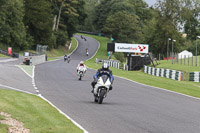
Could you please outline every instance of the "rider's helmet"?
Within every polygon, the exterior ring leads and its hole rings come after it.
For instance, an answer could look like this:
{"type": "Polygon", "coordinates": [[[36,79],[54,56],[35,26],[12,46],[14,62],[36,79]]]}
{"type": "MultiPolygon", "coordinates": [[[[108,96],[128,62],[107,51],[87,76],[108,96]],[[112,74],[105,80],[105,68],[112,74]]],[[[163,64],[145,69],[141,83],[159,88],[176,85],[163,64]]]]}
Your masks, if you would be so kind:
{"type": "Polygon", "coordinates": [[[82,61],[80,61],[80,65],[84,65],[84,62],[82,61]]]}
{"type": "Polygon", "coordinates": [[[109,69],[109,67],[108,63],[103,63],[102,68],[103,69],[109,69]]]}

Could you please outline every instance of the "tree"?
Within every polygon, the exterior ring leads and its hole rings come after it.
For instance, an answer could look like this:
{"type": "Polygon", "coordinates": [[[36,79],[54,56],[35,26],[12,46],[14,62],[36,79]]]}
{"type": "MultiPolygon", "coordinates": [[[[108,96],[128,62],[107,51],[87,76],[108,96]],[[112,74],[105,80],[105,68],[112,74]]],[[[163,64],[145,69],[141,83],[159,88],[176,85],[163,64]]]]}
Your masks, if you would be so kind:
{"type": "Polygon", "coordinates": [[[16,1],[8,0],[1,0],[0,5],[0,43],[5,46],[9,46],[19,49],[24,49],[26,46],[26,34],[25,27],[23,23],[24,11],[24,7],[23,0],[14,0],[16,1]]]}
{"type": "Polygon", "coordinates": [[[55,38],[53,35],[52,29],[53,23],[53,17],[52,13],[51,4],[48,0],[26,0],[25,4],[25,8],[26,12],[25,13],[25,17],[24,22],[27,28],[28,35],[29,34],[34,38],[35,42],[34,48],[37,44],[46,45],[48,45],[50,49],[51,48],[55,47],[55,38]]]}
{"type": "Polygon", "coordinates": [[[107,34],[112,35],[113,38],[118,42],[125,42],[130,43],[134,41],[137,42],[141,33],[138,25],[137,16],[133,16],[129,13],[124,11],[122,12],[118,12],[108,17],[104,26],[103,31],[103,32],[107,34]]]}
{"type": "Polygon", "coordinates": [[[185,3],[183,8],[182,11],[182,17],[184,28],[185,33],[187,33],[187,38],[189,39],[196,40],[196,36],[199,36],[200,34],[200,9],[199,4],[200,6],[200,1],[198,0],[188,0],[183,3],[185,3]]]}

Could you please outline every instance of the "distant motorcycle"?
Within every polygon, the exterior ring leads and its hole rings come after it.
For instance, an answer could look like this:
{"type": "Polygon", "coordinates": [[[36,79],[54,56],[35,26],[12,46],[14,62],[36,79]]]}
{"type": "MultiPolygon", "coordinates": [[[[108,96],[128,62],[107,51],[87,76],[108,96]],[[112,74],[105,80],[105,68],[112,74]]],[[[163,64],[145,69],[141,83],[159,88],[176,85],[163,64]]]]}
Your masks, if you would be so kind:
{"type": "Polygon", "coordinates": [[[89,52],[86,52],[86,56],[90,55],[89,54],[89,52]]]}
{"type": "Polygon", "coordinates": [[[71,60],[70,57],[68,57],[67,60],[68,64],[71,60]]]}
{"type": "Polygon", "coordinates": [[[85,70],[83,66],[80,66],[78,72],[77,73],[79,80],[81,80],[85,73],[85,70]]]}
{"type": "Polygon", "coordinates": [[[64,56],[64,62],[66,62],[67,58],[68,57],[64,56]]]}
{"type": "Polygon", "coordinates": [[[68,61],[67,62],[69,63],[71,59],[70,58],[69,56],[64,56],[64,62],[68,61]]]}
{"type": "Polygon", "coordinates": [[[100,104],[102,103],[104,98],[106,97],[108,92],[109,92],[109,89],[111,85],[111,83],[110,79],[108,75],[103,75],[101,76],[100,76],[98,80],[96,85],[94,87],[94,93],[93,91],[94,97],[94,101],[99,103],[100,104]]]}

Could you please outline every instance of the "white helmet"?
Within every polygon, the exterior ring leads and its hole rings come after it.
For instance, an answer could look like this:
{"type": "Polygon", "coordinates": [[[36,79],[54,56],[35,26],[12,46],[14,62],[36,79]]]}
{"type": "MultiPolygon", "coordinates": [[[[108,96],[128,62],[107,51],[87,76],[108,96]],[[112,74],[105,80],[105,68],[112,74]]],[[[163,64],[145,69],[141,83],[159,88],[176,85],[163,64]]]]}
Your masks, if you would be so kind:
{"type": "Polygon", "coordinates": [[[80,64],[84,64],[84,62],[82,61],[80,61],[80,64]]]}

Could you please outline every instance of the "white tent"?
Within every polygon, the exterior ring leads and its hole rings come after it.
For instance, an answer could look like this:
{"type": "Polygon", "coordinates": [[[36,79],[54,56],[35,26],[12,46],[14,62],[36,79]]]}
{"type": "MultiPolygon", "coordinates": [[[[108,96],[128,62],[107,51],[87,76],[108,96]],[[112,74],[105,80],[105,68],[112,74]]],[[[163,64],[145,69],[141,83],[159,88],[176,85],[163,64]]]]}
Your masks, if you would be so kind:
{"type": "Polygon", "coordinates": [[[179,53],[178,54],[178,58],[181,59],[185,57],[188,58],[188,57],[192,57],[194,55],[192,53],[187,51],[188,50],[185,50],[179,53]]]}

